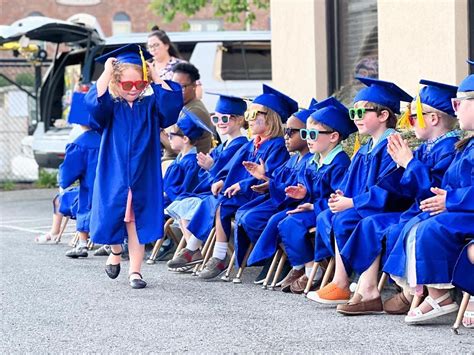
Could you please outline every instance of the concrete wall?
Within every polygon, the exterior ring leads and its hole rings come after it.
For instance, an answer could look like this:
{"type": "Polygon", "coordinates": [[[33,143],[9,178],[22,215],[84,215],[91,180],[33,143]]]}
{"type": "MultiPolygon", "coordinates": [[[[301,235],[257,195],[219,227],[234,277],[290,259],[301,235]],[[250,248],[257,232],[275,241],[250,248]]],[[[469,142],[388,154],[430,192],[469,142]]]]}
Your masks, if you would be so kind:
{"type": "Polygon", "coordinates": [[[379,52],[379,62],[380,78],[397,82],[403,88],[414,95],[418,89],[417,83],[421,78],[453,84],[458,84],[468,73],[468,66],[466,62],[468,55],[468,5],[466,0],[378,0],[379,52]]]}
{"type": "Polygon", "coordinates": [[[325,0],[271,0],[272,59],[273,83],[274,87],[288,94],[299,102],[300,107],[306,107],[313,96],[319,100],[327,97],[328,78],[327,73],[326,17],[325,0]]]}

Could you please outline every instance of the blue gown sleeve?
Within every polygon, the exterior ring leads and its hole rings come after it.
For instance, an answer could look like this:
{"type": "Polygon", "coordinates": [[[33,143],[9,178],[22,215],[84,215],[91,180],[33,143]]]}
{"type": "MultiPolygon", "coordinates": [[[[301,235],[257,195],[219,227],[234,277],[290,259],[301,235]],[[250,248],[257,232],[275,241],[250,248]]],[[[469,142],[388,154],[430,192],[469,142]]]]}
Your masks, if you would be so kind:
{"type": "Polygon", "coordinates": [[[248,148],[247,144],[246,144],[239,148],[239,149],[223,168],[216,174],[214,178],[213,183],[217,182],[221,180],[225,181],[229,173],[233,166],[235,166],[239,163],[241,165],[243,161],[247,159],[248,153],[248,148]]]}
{"type": "MultiPolygon", "coordinates": [[[[285,188],[290,185],[285,182],[283,174],[287,170],[283,164],[282,166],[278,168],[273,172],[272,176],[269,181],[269,186],[270,198],[277,202],[279,204],[283,202],[287,197],[285,192],[285,188]]],[[[294,184],[289,184],[292,185],[294,184]]]]}
{"type": "Polygon", "coordinates": [[[181,194],[188,193],[192,192],[196,186],[198,173],[200,168],[195,161],[191,163],[183,164],[176,164],[170,165],[164,178],[164,190],[168,198],[172,201],[176,200],[181,194]]]}
{"type": "Polygon", "coordinates": [[[176,123],[180,112],[183,106],[183,98],[181,86],[177,83],[167,80],[166,83],[170,86],[171,90],[163,89],[161,85],[151,83],[151,87],[153,91],[155,96],[154,109],[159,118],[160,126],[162,128],[166,128],[176,123]]]}
{"type": "Polygon", "coordinates": [[[446,207],[448,211],[453,212],[457,211],[460,212],[474,212],[474,180],[473,185],[465,187],[457,188],[447,191],[446,202],[446,207]]]}
{"type": "Polygon", "coordinates": [[[64,189],[71,185],[83,175],[85,168],[85,153],[83,149],[77,145],[73,143],[67,145],[65,155],[64,161],[59,168],[59,172],[58,177],[59,186],[64,189]]]}
{"type": "Polygon", "coordinates": [[[86,107],[90,114],[89,117],[89,126],[95,130],[103,130],[107,126],[109,121],[112,119],[114,102],[110,94],[108,88],[102,96],[98,97],[97,94],[97,87],[95,83],[86,94],[84,99],[86,107]]]}
{"type": "Polygon", "coordinates": [[[314,196],[312,203],[314,207],[314,211],[316,215],[328,208],[328,203],[329,195],[333,192],[340,188],[341,184],[344,179],[347,170],[347,166],[341,166],[337,165],[339,166],[333,168],[327,175],[328,179],[328,183],[323,185],[329,187],[324,189],[321,187],[322,194],[318,194],[318,196],[314,196]]]}

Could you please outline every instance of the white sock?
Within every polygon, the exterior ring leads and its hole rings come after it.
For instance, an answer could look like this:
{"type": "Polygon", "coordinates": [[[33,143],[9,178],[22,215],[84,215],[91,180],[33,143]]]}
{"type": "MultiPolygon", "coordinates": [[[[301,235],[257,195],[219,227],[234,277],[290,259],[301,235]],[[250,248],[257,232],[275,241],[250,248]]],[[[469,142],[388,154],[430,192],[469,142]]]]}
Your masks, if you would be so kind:
{"type": "Polygon", "coordinates": [[[311,266],[305,266],[305,274],[308,278],[312,275],[311,274],[313,267],[311,266]]]}
{"type": "Polygon", "coordinates": [[[81,238],[78,242],[78,247],[87,247],[87,240],[82,240],[81,238]]]}
{"type": "Polygon", "coordinates": [[[187,243],[186,248],[191,251],[195,251],[202,245],[202,241],[198,239],[193,235],[192,234],[188,242],[187,243]]]}
{"type": "Polygon", "coordinates": [[[169,238],[165,239],[165,240],[162,245],[162,247],[169,246],[171,242],[170,238],[169,238]]]}
{"type": "Polygon", "coordinates": [[[296,265],[298,266],[293,266],[293,269],[298,270],[302,270],[304,266],[305,265],[296,265]]]}
{"type": "Polygon", "coordinates": [[[225,259],[228,247],[228,242],[218,242],[216,241],[213,252],[213,257],[215,257],[221,260],[223,260],[225,259]]]}

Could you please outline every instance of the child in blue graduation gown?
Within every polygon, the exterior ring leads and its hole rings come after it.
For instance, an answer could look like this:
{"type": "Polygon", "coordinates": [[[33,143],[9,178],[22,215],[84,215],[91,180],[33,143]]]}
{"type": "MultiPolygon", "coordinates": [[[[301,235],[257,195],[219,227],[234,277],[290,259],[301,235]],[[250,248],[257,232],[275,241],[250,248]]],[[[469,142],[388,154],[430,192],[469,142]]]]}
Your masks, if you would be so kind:
{"type": "Polygon", "coordinates": [[[354,107],[349,110],[349,114],[354,121],[360,134],[371,136],[369,140],[354,156],[348,171],[339,189],[332,193],[328,202],[329,209],[319,214],[316,222],[317,230],[315,238],[315,261],[320,261],[332,255],[336,256],[336,271],[333,281],[319,291],[308,293],[308,298],[326,304],[334,304],[345,303],[350,299],[349,282],[347,275],[351,271],[345,269],[338,251],[342,249],[350,235],[361,219],[377,213],[393,210],[399,210],[406,206],[399,206],[397,200],[386,191],[376,185],[377,181],[396,166],[386,149],[387,137],[395,132],[397,120],[395,114],[400,112],[400,101],[412,102],[412,97],[393,83],[369,78],[357,78],[368,87],[359,91],[354,100],[354,107]]]}
{"type": "Polygon", "coordinates": [[[276,168],[282,165],[289,157],[283,138],[283,129],[282,125],[292,113],[298,111],[298,106],[296,102],[287,96],[268,86],[263,84],[263,93],[255,99],[246,114],[253,140],[241,147],[237,153],[219,173],[216,177],[211,189],[214,194],[204,200],[190,222],[188,228],[198,239],[205,240],[211,230],[215,215],[216,225],[216,242],[212,257],[199,276],[205,279],[216,277],[226,269],[228,263],[227,250],[231,226],[231,218],[239,207],[260,195],[250,187],[264,182],[253,177],[246,169],[243,163],[247,161],[256,162],[265,161],[265,175],[270,176],[276,168]]]}
{"type": "Polygon", "coordinates": [[[194,236],[187,228],[189,222],[199,207],[202,200],[211,195],[211,186],[213,181],[217,175],[232,158],[242,145],[248,143],[248,139],[241,132],[243,126],[245,125],[244,114],[247,108],[246,102],[241,98],[225,95],[220,95],[216,105],[215,113],[210,117],[217,130],[223,136],[228,136],[227,140],[212,150],[210,154],[198,153],[197,158],[197,163],[201,168],[199,171],[199,184],[190,195],[189,192],[184,199],[173,202],[167,209],[168,214],[173,218],[178,221],[181,229],[186,240],[186,247],[181,250],[172,260],[168,261],[168,267],[174,269],[180,268],[192,265],[202,260],[202,255],[200,249],[202,241],[194,236]]]}
{"type": "MultiPolygon", "coordinates": [[[[402,288],[421,289],[422,284],[427,287],[429,296],[416,308],[410,311],[405,318],[406,322],[412,324],[422,323],[444,315],[457,311],[457,305],[450,297],[449,290],[452,286],[451,282],[455,263],[464,245],[467,237],[472,237],[474,233],[472,221],[474,220],[474,139],[468,137],[457,144],[458,151],[453,161],[446,172],[440,187],[432,186],[431,191],[433,195],[420,203],[420,208],[423,212],[410,220],[405,226],[383,268],[402,288]]],[[[470,75],[459,85],[457,97],[454,101],[454,108],[458,116],[461,129],[474,131],[474,75],[470,75]]],[[[472,278],[472,274],[463,274],[467,278],[472,278]]]]}
{"type": "MultiPolygon", "coordinates": [[[[342,258],[348,269],[352,269],[361,275],[358,286],[359,301],[354,301],[337,307],[339,312],[345,314],[366,314],[381,308],[382,303],[377,286],[377,279],[379,266],[390,252],[406,222],[420,213],[419,202],[430,196],[430,186],[439,186],[445,173],[455,154],[455,144],[459,138],[459,133],[453,129],[457,123],[450,100],[456,96],[457,87],[421,79],[420,84],[425,85],[401,119],[401,125],[413,125],[416,137],[424,142],[413,154],[405,140],[398,134],[391,135],[388,139],[388,152],[398,167],[379,181],[378,185],[389,191],[400,193],[416,201],[405,211],[379,214],[365,218],[359,223],[340,253],[342,258]],[[417,111],[421,112],[417,118],[417,111]]],[[[411,295],[395,295],[383,305],[387,313],[403,314],[408,311],[411,295]]]]}
{"type": "Polygon", "coordinates": [[[252,190],[262,194],[239,208],[235,214],[234,245],[235,258],[237,266],[241,265],[250,243],[254,244],[261,238],[276,240],[274,232],[279,221],[285,217],[287,211],[295,208],[298,203],[295,199],[288,197],[285,192],[286,187],[297,184],[299,174],[303,173],[311,157],[306,141],[301,138],[299,132],[303,129],[310,114],[314,111],[313,107],[317,102],[313,99],[309,109],[304,109],[295,113],[287,120],[284,138],[287,151],[293,154],[287,162],[275,170],[271,176],[266,176],[264,162],[257,163],[251,162],[243,164],[252,176],[265,182],[259,185],[251,186],[252,190]],[[265,234],[268,229],[270,233],[265,234]]]}
{"type": "Polygon", "coordinates": [[[277,215],[272,217],[257,243],[249,259],[250,264],[271,256],[276,250],[278,239],[282,242],[284,249],[293,268],[282,283],[282,291],[300,293],[298,285],[305,287],[313,265],[313,246],[307,235],[308,230],[315,226],[316,216],[327,208],[327,201],[330,194],[338,188],[350,163],[350,159],[342,148],[341,141],[357,130],[353,122],[349,119],[348,110],[339,101],[331,97],[321,102],[314,107],[316,111],[309,117],[306,123],[307,129],[300,132],[302,138],[306,140],[310,151],[313,155],[302,174],[298,177],[297,184],[287,187],[286,192],[288,197],[298,201],[298,206],[280,216],[276,223],[272,223],[277,215]]]}
{"type": "Polygon", "coordinates": [[[190,111],[183,108],[182,114],[178,120],[177,125],[172,127],[168,133],[171,149],[179,153],[177,157],[167,169],[164,178],[164,202],[165,208],[173,202],[182,199],[189,193],[193,191],[200,181],[199,174],[200,168],[197,162],[197,150],[195,146],[196,141],[206,132],[213,133],[201,121],[195,114],[190,111]]]}
{"type": "Polygon", "coordinates": [[[96,243],[111,245],[112,252],[106,263],[106,271],[109,277],[116,278],[120,272],[120,263],[121,245],[124,240],[124,229],[128,235],[128,241],[130,257],[130,285],[134,288],[142,288],[147,286],[140,273],[144,252],[144,245],[154,241],[163,235],[164,215],[163,186],[161,170],[161,149],[159,139],[160,129],[170,126],[176,122],[183,103],[183,99],[180,85],[169,81],[163,82],[156,71],[148,65],[153,81],[150,85],[153,93],[147,96],[143,94],[145,89],[149,84],[146,59],[152,58],[150,54],[137,45],[127,45],[96,59],[99,63],[104,63],[104,71],[86,95],[86,104],[91,115],[91,126],[103,131],[91,212],[91,238],[96,243]]]}

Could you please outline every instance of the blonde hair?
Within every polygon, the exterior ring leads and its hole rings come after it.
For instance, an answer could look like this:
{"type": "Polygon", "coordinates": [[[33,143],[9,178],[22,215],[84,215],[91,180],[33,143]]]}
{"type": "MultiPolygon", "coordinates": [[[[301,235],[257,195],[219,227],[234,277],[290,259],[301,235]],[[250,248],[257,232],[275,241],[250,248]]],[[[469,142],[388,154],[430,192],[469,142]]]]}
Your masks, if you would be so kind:
{"type": "Polygon", "coordinates": [[[250,109],[256,109],[263,108],[267,113],[265,116],[265,125],[269,126],[265,132],[265,136],[271,138],[279,137],[283,137],[284,131],[282,121],[280,115],[270,108],[266,106],[258,104],[252,103],[250,109]]]}
{"type": "Polygon", "coordinates": [[[443,127],[444,128],[450,131],[451,130],[455,129],[458,121],[457,121],[456,117],[450,115],[431,106],[426,104],[422,103],[422,110],[437,114],[440,120],[443,127]]]}
{"type": "MultiPolygon", "coordinates": [[[[120,80],[121,82],[122,73],[127,69],[132,69],[136,70],[140,74],[143,80],[143,69],[141,65],[134,64],[130,63],[126,63],[116,62],[113,67],[112,79],[109,84],[109,90],[112,97],[116,98],[120,98],[118,87],[120,80]]],[[[139,97],[141,97],[145,90],[143,90],[139,97]]],[[[148,78],[150,75],[148,72],[148,78]]]]}

